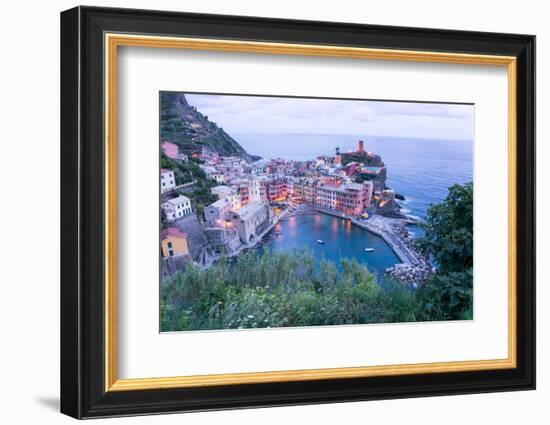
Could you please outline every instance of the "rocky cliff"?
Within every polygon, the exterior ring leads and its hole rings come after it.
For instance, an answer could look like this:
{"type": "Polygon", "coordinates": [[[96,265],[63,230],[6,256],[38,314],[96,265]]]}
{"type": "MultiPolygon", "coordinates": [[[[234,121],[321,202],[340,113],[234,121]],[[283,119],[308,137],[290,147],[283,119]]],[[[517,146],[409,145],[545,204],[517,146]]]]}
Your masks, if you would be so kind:
{"type": "Polygon", "coordinates": [[[188,155],[195,153],[200,153],[203,147],[224,156],[238,156],[250,162],[259,158],[246,152],[242,146],[217,125],[188,103],[183,93],[169,92],[161,92],[160,103],[161,141],[169,141],[176,144],[180,147],[180,151],[188,155]]]}

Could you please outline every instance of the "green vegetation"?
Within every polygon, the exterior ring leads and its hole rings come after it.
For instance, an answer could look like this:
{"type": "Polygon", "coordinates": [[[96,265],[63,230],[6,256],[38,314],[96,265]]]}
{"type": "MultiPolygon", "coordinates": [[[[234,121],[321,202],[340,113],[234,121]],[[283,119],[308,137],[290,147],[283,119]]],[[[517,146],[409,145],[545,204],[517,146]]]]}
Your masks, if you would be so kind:
{"type": "Polygon", "coordinates": [[[377,178],[377,176],[368,174],[364,174],[360,173],[362,174],[357,174],[354,178],[354,182],[357,183],[364,183],[365,181],[376,180],[377,178]]]}
{"type": "Polygon", "coordinates": [[[217,196],[213,195],[210,188],[218,184],[214,180],[208,179],[200,181],[195,186],[193,191],[184,194],[192,200],[193,206],[195,210],[199,216],[203,213],[205,207],[211,204],[217,200],[217,196]]]}
{"type": "Polygon", "coordinates": [[[346,165],[351,162],[365,163],[366,165],[370,165],[369,162],[369,158],[366,152],[348,152],[350,153],[345,153],[341,154],[342,161],[342,165],[346,165]]]}
{"type": "Polygon", "coordinates": [[[188,155],[199,152],[205,147],[224,156],[238,156],[249,161],[257,158],[248,154],[235,140],[213,122],[209,121],[208,116],[203,115],[194,107],[189,105],[183,93],[169,92],[161,92],[160,99],[160,120],[161,124],[160,133],[162,141],[169,141],[178,145],[181,151],[188,155]]]}
{"type": "Polygon", "coordinates": [[[184,162],[180,161],[175,161],[168,157],[163,153],[161,153],[161,168],[167,168],[173,171],[175,176],[176,186],[194,181],[197,182],[193,186],[193,190],[184,192],[177,191],[177,193],[187,196],[191,200],[193,208],[200,217],[202,215],[205,206],[209,205],[217,200],[217,197],[211,193],[211,188],[217,185],[215,180],[207,178],[203,170],[200,168],[198,160],[194,159],[184,162]]]}
{"type": "Polygon", "coordinates": [[[176,161],[168,157],[162,151],[161,156],[161,160],[160,164],[161,168],[166,168],[173,171],[175,176],[176,184],[177,185],[188,183],[195,180],[206,180],[206,176],[204,172],[196,162],[192,161],[176,161]]]}
{"type": "Polygon", "coordinates": [[[164,280],[161,285],[161,331],[212,329],[280,327],[330,325],[471,319],[473,314],[472,265],[472,184],[451,186],[448,197],[440,204],[429,208],[424,228],[426,235],[417,242],[419,247],[438,262],[438,272],[432,279],[415,289],[383,279],[377,282],[375,276],[355,260],[342,260],[340,271],[334,262],[322,261],[316,268],[311,251],[248,253],[241,255],[232,263],[224,257],[208,269],[192,266],[164,280]]]}
{"type": "Polygon", "coordinates": [[[432,205],[428,208],[426,220],[423,226],[425,233],[424,237],[418,241],[418,246],[433,257],[441,271],[448,272],[456,271],[460,272],[473,267],[473,183],[468,183],[462,186],[457,184],[450,187],[448,195],[442,203],[436,205],[432,205]]]}
{"type": "Polygon", "coordinates": [[[438,272],[432,281],[420,288],[419,297],[422,301],[423,313],[432,320],[471,319],[473,314],[473,183],[462,185],[456,184],[449,188],[448,196],[442,203],[430,206],[427,212],[426,220],[423,225],[425,236],[417,241],[417,246],[434,260],[438,267],[438,272]]]}
{"type": "Polygon", "coordinates": [[[161,126],[160,130],[161,134],[161,140],[168,140],[175,143],[184,142],[186,138],[184,136],[186,128],[184,121],[182,119],[182,115],[184,111],[184,107],[188,104],[182,105],[177,93],[163,92],[160,97],[161,107],[160,106],[161,120],[161,126]]]}
{"type": "Polygon", "coordinates": [[[259,257],[254,251],[239,256],[235,264],[230,264],[225,258],[206,270],[194,266],[163,281],[161,291],[161,331],[212,329],[283,327],[394,322],[405,322],[415,320],[418,309],[414,291],[389,282],[382,286],[377,284],[373,275],[355,260],[342,260],[342,271],[338,272],[334,263],[322,262],[319,268],[314,267],[314,259],[312,253],[306,250],[286,253],[265,253],[259,257]]]}
{"type": "Polygon", "coordinates": [[[462,272],[455,272],[440,274],[436,274],[432,280],[426,284],[421,286],[417,291],[417,298],[420,304],[420,310],[417,317],[421,320],[453,320],[472,319],[473,315],[473,280],[472,269],[468,269],[462,272]]]}

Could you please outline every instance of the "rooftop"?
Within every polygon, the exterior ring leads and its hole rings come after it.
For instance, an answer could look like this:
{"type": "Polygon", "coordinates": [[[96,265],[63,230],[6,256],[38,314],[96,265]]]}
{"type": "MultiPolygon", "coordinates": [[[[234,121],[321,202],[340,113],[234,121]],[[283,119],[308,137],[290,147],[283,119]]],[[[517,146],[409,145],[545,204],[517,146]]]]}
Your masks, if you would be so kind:
{"type": "Polygon", "coordinates": [[[211,192],[214,194],[218,194],[226,196],[229,196],[235,193],[235,191],[231,188],[227,186],[223,185],[219,185],[212,188],[211,187],[211,192]]]}
{"type": "Polygon", "coordinates": [[[219,208],[221,209],[226,207],[231,204],[230,203],[229,200],[225,197],[216,201],[207,207],[208,208],[210,207],[219,208]]]}
{"type": "Polygon", "coordinates": [[[363,186],[362,184],[356,183],[349,183],[345,185],[344,184],[344,188],[348,190],[362,190],[363,186]]]}
{"type": "Polygon", "coordinates": [[[236,213],[242,219],[246,219],[248,218],[260,210],[265,207],[266,204],[263,202],[253,202],[239,209],[236,213]]]}
{"type": "Polygon", "coordinates": [[[183,195],[178,196],[178,197],[167,200],[166,202],[171,204],[175,205],[187,202],[190,202],[190,199],[187,197],[183,195]]]}
{"type": "Polygon", "coordinates": [[[348,184],[344,184],[337,186],[333,184],[324,184],[319,187],[324,188],[325,188],[329,190],[342,193],[346,193],[348,191],[359,191],[363,189],[363,185],[358,183],[346,183],[348,184]]]}
{"type": "Polygon", "coordinates": [[[187,234],[174,227],[170,227],[161,230],[160,235],[161,240],[163,240],[170,236],[183,238],[187,238],[187,234]]]}

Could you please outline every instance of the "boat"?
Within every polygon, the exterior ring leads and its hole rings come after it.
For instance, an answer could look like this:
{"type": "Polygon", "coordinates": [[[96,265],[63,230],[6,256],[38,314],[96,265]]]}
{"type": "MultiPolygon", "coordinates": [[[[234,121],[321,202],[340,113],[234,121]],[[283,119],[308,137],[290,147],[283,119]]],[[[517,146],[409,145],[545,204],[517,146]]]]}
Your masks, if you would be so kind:
{"type": "Polygon", "coordinates": [[[317,241],[318,244],[324,244],[324,241],[323,241],[319,239],[317,241]]]}
{"type": "Polygon", "coordinates": [[[374,248],[365,248],[364,251],[367,252],[373,252],[374,250],[374,248]]]}

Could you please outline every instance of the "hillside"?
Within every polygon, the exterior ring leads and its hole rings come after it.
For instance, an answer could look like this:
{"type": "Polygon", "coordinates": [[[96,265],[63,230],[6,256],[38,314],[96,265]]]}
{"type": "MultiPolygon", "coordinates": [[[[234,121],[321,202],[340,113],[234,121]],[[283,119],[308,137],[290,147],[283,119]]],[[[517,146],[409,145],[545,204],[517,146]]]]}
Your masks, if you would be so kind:
{"type": "Polygon", "coordinates": [[[250,162],[260,158],[249,154],[248,154],[241,145],[230,136],[221,128],[211,121],[194,107],[189,105],[183,93],[167,92],[161,92],[160,104],[161,132],[161,140],[175,143],[180,147],[180,151],[188,155],[199,152],[205,147],[223,156],[238,156],[250,162]]]}

